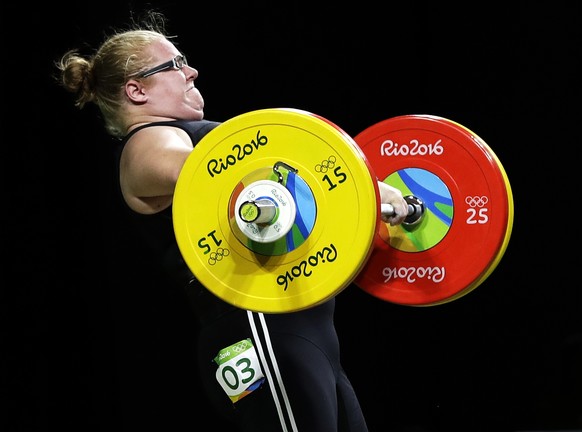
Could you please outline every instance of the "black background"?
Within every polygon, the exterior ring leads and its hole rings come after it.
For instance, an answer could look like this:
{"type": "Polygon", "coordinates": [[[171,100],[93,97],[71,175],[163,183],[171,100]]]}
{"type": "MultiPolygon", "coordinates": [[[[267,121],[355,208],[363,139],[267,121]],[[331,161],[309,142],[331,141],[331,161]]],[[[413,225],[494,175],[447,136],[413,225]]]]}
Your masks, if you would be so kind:
{"type": "Polygon", "coordinates": [[[90,53],[111,29],[125,26],[131,14],[152,5],[169,16],[169,32],[178,35],[178,46],[201,74],[196,83],[205,98],[207,119],[224,120],[256,108],[291,107],[307,110],[330,119],[353,136],[376,122],[402,114],[432,114],[452,119],[476,132],[495,151],[511,182],[514,204],[514,227],[505,255],[493,273],[473,292],[453,302],[434,307],[418,308],[390,304],[351,286],[338,295],[336,321],[342,342],[344,364],[359,394],[372,431],[504,431],[582,429],[582,308],[577,264],[578,220],[579,103],[580,17],[571,5],[518,2],[501,6],[403,2],[392,4],[315,4],[155,2],[118,2],[3,6],[3,153],[6,277],[2,290],[2,391],[8,399],[8,416],[1,416],[7,431],[201,430],[204,417],[220,428],[200,399],[193,367],[192,321],[180,297],[159,285],[159,275],[143,272],[152,266],[125,238],[110,199],[109,139],[103,131],[95,107],[75,110],[71,97],[53,83],[53,62],[70,47],[90,53]]]}

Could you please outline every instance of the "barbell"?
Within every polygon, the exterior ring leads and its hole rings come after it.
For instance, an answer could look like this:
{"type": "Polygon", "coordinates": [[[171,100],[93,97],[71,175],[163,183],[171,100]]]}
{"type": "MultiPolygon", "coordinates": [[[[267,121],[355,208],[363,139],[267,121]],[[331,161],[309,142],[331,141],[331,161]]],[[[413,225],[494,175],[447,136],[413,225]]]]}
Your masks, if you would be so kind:
{"type": "Polygon", "coordinates": [[[502,165],[490,147],[469,129],[451,120],[432,115],[408,115],[391,118],[373,125],[352,138],[336,124],[321,116],[299,109],[278,108],[252,111],[227,120],[211,131],[198,143],[184,164],[176,185],[173,206],[173,221],[177,242],[185,261],[196,278],[219,298],[241,308],[268,313],[292,312],[315,306],[335,296],[352,283],[379,299],[409,306],[432,306],[460,298],[479,286],[497,266],[507,248],[513,223],[513,201],[510,184],[502,165]],[[380,203],[377,179],[400,189],[408,203],[408,216],[403,224],[393,227],[381,220],[381,213],[391,213],[391,206],[380,203]]]}

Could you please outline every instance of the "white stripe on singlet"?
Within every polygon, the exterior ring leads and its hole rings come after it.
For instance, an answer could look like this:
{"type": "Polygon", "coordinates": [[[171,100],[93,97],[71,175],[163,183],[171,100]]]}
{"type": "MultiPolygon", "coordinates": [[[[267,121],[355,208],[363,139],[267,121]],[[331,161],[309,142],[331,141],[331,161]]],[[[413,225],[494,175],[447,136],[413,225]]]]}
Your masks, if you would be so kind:
{"type": "Polygon", "coordinates": [[[273,349],[267,325],[263,313],[256,313],[259,318],[264,339],[268,352],[268,356],[272,363],[274,372],[276,376],[276,381],[273,379],[267,359],[267,355],[262,345],[260,336],[257,330],[252,311],[247,311],[248,319],[254,338],[258,353],[263,364],[265,374],[270,386],[271,391],[279,416],[283,432],[288,431],[286,422],[275,386],[277,384],[284,400],[285,408],[289,417],[289,421],[294,432],[298,431],[292,410],[280,372],[276,358],[273,349]]]}

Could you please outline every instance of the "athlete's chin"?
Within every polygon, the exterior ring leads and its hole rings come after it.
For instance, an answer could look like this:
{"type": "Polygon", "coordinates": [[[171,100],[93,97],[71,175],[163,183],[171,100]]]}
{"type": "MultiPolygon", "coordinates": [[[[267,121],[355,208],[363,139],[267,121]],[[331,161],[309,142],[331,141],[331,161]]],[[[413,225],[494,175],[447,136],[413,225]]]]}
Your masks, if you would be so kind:
{"type": "Polygon", "coordinates": [[[203,106],[195,108],[194,107],[193,115],[192,117],[197,120],[200,120],[204,118],[204,113],[203,106]]]}
{"type": "Polygon", "coordinates": [[[205,105],[203,100],[202,99],[199,99],[195,100],[191,100],[187,102],[188,109],[192,111],[194,114],[198,114],[202,116],[203,116],[204,112],[204,107],[205,105]]]}

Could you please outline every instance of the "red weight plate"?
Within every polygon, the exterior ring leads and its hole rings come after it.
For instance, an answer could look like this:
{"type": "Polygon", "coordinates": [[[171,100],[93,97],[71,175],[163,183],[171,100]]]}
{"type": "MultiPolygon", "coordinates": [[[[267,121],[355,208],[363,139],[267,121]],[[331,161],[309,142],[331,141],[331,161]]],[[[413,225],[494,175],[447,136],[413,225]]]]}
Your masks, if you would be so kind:
{"type": "Polygon", "coordinates": [[[513,218],[513,206],[509,183],[500,162],[485,142],[466,128],[452,121],[440,117],[424,115],[408,115],[389,119],[373,125],[356,136],[355,140],[362,150],[379,179],[402,190],[403,194],[419,198],[426,206],[419,224],[391,227],[382,223],[375,239],[371,257],[354,282],[370,294],[387,301],[406,305],[425,306],[443,303],[459,297],[472,290],[487,277],[499,261],[508,242],[513,218]]]}

